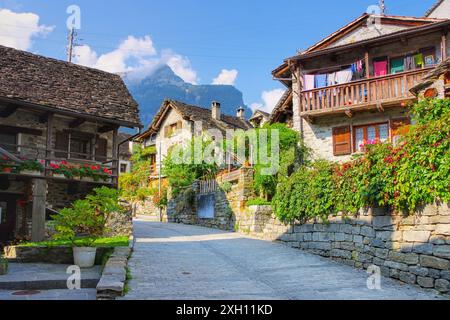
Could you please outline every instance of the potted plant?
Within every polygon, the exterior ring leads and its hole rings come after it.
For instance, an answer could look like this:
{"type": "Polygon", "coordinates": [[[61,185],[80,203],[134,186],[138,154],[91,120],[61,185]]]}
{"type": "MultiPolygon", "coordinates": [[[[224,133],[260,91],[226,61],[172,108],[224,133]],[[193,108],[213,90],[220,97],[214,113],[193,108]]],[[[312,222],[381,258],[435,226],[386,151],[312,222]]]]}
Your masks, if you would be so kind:
{"type": "Polygon", "coordinates": [[[6,275],[8,271],[8,260],[7,260],[1,256],[0,257],[0,275],[6,275]]]}
{"type": "Polygon", "coordinates": [[[44,167],[39,161],[33,160],[24,160],[20,165],[18,169],[18,170],[21,174],[37,176],[42,175],[40,174],[44,171],[44,167]]]}
{"type": "Polygon", "coordinates": [[[102,216],[96,214],[94,206],[87,200],[78,200],[69,208],[62,209],[58,215],[53,216],[55,223],[55,228],[56,234],[52,237],[56,240],[61,240],[70,242],[73,249],[74,263],[81,268],[89,268],[94,267],[97,248],[94,245],[95,239],[103,234],[104,220],[102,216]]]}

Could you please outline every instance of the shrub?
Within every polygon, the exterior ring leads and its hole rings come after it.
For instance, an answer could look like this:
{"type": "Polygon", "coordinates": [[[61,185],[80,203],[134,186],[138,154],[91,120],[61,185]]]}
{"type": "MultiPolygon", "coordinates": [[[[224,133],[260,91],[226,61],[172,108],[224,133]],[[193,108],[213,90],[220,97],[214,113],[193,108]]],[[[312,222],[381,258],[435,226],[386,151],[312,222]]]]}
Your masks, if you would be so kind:
{"type": "Polygon", "coordinates": [[[94,193],[88,196],[83,200],[78,200],[73,203],[71,207],[62,209],[58,215],[53,215],[56,234],[54,236],[54,240],[66,241],[70,241],[73,245],[77,245],[76,239],[80,237],[86,238],[82,245],[90,246],[95,242],[96,238],[101,237],[105,231],[105,223],[112,212],[120,212],[124,209],[119,205],[118,190],[103,187],[102,188],[94,189],[94,193]]]}
{"type": "Polygon", "coordinates": [[[431,203],[437,200],[444,202],[450,201],[450,128],[450,101],[435,99],[420,102],[411,109],[417,124],[413,125],[397,146],[393,146],[389,143],[378,143],[366,146],[366,153],[347,163],[341,164],[333,164],[320,161],[310,166],[304,166],[291,176],[281,179],[273,203],[275,213],[282,221],[289,222],[317,217],[325,219],[328,215],[339,212],[355,213],[362,208],[372,206],[387,206],[397,211],[412,212],[419,206],[431,203]]]}

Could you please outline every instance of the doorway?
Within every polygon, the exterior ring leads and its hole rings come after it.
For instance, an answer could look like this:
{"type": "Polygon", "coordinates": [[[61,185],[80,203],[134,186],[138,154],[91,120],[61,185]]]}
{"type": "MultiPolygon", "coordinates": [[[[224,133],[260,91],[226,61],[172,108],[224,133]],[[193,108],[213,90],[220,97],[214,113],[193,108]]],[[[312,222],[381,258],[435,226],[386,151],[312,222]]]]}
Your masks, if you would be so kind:
{"type": "Polygon", "coordinates": [[[16,222],[16,202],[17,198],[16,196],[3,194],[0,193],[0,243],[4,243],[9,241],[13,239],[14,235],[14,230],[16,222]]]}

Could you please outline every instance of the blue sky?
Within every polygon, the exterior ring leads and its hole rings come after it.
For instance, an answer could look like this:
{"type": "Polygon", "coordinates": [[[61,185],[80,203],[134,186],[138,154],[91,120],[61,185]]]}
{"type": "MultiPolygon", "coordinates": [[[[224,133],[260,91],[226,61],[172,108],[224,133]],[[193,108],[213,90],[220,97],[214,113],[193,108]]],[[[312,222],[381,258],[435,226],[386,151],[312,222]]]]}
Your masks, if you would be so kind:
{"type": "MultiPolygon", "coordinates": [[[[283,58],[293,55],[297,50],[305,48],[362,14],[369,5],[376,4],[378,0],[342,0],[338,1],[324,0],[319,1],[301,0],[229,0],[225,1],[209,0],[135,0],[131,1],[115,0],[70,0],[0,0],[0,8],[7,9],[14,13],[32,13],[40,18],[38,23],[28,16],[31,26],[13,27],[14,21],[0,18],[0,44],[15,36],[17,40],[23,39],[20,45],[26,50],[60,59],[66,59],[65,46],[67,41],[66,10],[69,5],[75,4],[81,8],[81,28],[78,43],[85,45],[84,51],[79,53],[87,61],[98,61],[101,56],[111,64],[121,59],[126,62],[126,69],[150,61],[170,61],[188,81],[210,85],[224,69],[228,70],[218,82],[233,82],[243,93],[246,104],[272,104],[277,95],[283,87],[271,78],[271,70],[282,63],[283,58]],[[118,48],[132,47],[138,45],[138,55],[118,53],[118,48]],[[261,95],[266,91],[264,103],[261,95]]],[[[436,0],[386,0],[387,14],[421,16],[436,0]]]]}

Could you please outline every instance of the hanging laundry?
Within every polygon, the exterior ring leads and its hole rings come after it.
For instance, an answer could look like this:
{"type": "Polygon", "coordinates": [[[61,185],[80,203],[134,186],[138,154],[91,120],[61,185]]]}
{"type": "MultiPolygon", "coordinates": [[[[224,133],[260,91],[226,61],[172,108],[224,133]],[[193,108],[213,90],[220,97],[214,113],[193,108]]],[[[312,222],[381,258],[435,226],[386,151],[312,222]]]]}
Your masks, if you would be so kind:
{"type": "Polygon", "coordinates": [[[404,59],[404,71],[406,71],[413,70],[415,68],[414,57],[411,55],[407,55],[404,59]]]}
{"type": "Polygon", "coordinates": [[[424,65],[423,54],[421,53],[414,55],[414,63],[416,68],[423,68],[424,65]]]}
{"type": "Polygon", "coordinates": [[[315,76],[313,75],[304,75],[304,90],[311,90],[315,88],[315,76]]]}
{"type": "Polygon", "coordinates": [[[331,73],[329,74],[328,75],[327,80],[327,84],[328,86],[332,86],[337,84],[336,79],[336,73],[331,73]]]}
{"type": "Polygon", "coordinates": [[[391,62],[391,74],[399,73],[404,71],[404,59],[402,58],[398,58],[396,59],[392,59],[391,62]]]}
{"type": "Polygon", "coordinates": [[[374,61],[374,75],[377,76],[386,76],[387,74],[388,64],[387,60],[384,60],[380,61],[374,61]]]}
{"type": "Polygon", "coordinates": [[[336,83],[338,84],[342,84],[347,83],[351,81],[353,76],[353,72],[352,72],[351,68],[337,72],[336,73],[336,83]]]}
{"type": "Polygon", "coordinates": [[[326,87],[327,85],[327,74],[318,74],[316,75],[315,76],[315,88],[319,88],[326,87]]]}

